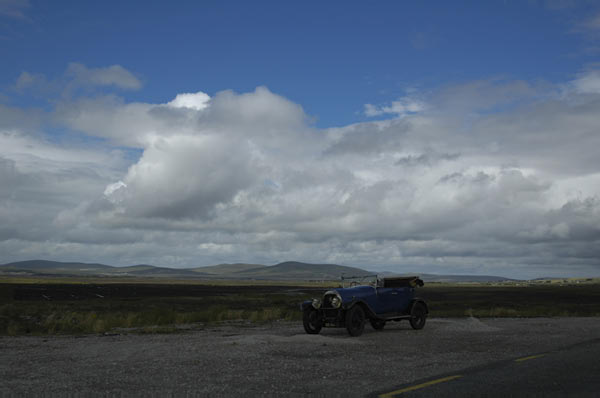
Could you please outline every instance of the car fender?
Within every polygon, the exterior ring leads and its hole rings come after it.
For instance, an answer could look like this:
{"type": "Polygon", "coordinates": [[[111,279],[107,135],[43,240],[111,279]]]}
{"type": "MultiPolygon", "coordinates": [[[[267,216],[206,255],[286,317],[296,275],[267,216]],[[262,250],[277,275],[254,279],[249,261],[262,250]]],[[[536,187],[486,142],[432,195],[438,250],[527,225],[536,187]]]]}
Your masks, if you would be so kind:
{"type": "Polygon", "coordinates": [[[428,307],[426,303],[423,299],[419,298],[414,298],[411,302],[408,309],[408,314],[411,314],[413,306],[417,303],[421,303],[425,308],[426,314],[430,313],[429,312],[428,307]]]}
{"type": "Polygon", "coordinates": [[[313,308],[312,307],[312,300],[305,300],[307,301],[303,301],[300,305],[301,309],[301,311],[304,311],[309,307],[313,308]]]}
{"type": "Polygon", "coordinates": [[[359,299],[355,299],[351,301],[342,305],[342,309],[346,310],[347,311],[349,310],[356,305],[358,305],[362,306],[365,311],[365,315],[369,318],[375,318],[379,317],[377,315],[364,300],[359,299]]]}

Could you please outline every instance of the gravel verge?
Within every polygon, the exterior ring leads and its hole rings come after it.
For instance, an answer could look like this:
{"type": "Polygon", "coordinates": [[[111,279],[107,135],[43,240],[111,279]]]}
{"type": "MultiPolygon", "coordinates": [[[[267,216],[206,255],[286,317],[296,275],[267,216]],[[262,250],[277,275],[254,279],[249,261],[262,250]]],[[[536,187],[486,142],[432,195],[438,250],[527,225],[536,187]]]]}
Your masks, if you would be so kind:
{"type": "Polygon", "coordinates": [[[324,329],[320,335],[306,335],[300,322],[278,322],[261,326],[225,325],[172,334],[126,334],[106,336],[14,337],[0,337],[0,395],[81,394],[88,396],[216,396],[262,395],[279,396],[329,395],[334,396],[360,396],[413,381],[494,361],[519,357],[564,347],[600,336],[600,318],[442,319],[429,319],[423,330],[413,331],[406,321],[386,325],[384,331],[376,332],[367,325],[364,334],[357,338],[349,337],[344,329],[324,329]]]}

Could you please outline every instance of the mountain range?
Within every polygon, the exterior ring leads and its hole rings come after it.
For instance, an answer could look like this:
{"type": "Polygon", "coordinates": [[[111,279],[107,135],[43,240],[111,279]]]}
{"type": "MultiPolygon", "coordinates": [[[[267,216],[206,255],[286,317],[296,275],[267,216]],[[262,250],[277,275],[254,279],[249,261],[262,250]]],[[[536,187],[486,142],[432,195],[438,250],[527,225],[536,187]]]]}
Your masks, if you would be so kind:
{"type": "MultiPolygon", "coordinates": [[[[237,263],[233,264],[223,264],[201,267],[176,269],[143,264],[123,267],[118,267],[95,263],[61,262],[42,260],[30,260],[0,265],[0,275],[45,276],[70,276],[119,277],[145,277],[187,279],[226,279],[249,280],[313,281],[318,280],[339,280],[341,275],[350,276],[360,276],[377,274],[377,272],[351,267],[334,264],[312,264],[293,261],[289,261],[270,266],[258,264],[237,263]]],[[[425,282],[498,282],[511,280],[503,277],[476,275],[449,275],[419,274],[425,282]]],[[[385,272],[378,275],[383,276],[399,275],[385,272]]]]}

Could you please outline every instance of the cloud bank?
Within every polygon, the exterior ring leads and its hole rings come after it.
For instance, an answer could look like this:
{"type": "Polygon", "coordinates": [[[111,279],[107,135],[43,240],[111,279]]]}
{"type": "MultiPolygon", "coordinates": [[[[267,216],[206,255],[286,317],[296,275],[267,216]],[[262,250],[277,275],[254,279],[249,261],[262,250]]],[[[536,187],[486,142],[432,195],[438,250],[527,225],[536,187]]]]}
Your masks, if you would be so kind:
{"type": "Polygon", "coordinates": [[[27,0],[0,0],[0,16],[5,16],[10,18],[21,19],[26,19],[25,12],[30,6],[30,2],[27,0]]]}
{"type": "Polygon", "coordinates": [[[17,115],[37,114],[33,109],[2,108],[15,117],[0,126],[0,249],[6,261],[39,257],[125,264],[146,263],[179,267],[241,261],[271,263],[291,259],[312,262],[333,262],[399,272],[488,273],[520,277],[600,274],[600,130],[600,94],[597,69],[585,71],[572,80],[558,84],[494,79],[472,81],[438,88],[413,100],[404,97],[388,105],[365,105],[366,115],[392,118],[327,129],[314,128],[301,106],[261,86],[249,93],[222,91],[211,96],[202,92],[179,93],[163,103],[128,102],[114,93],[88,91],[92,88],[140,89],[141,83],[124,67],[90,68],[72,63],[61,86],[87,87],[71,96],[58,95],[50,111],[38,113],[36,124],[17,115]],[[47,131],[50,124],[57,124],[70,131],[66,145],[47,131]]]}

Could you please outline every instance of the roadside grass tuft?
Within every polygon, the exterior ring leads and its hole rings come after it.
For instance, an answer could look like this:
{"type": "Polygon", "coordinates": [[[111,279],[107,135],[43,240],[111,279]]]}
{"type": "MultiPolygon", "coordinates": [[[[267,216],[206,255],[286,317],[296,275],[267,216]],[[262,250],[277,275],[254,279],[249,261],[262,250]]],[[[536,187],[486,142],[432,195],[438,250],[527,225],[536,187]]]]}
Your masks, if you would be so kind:
{"type": "Polygon", "coordinates": [[[108,333],[113,330],[121,329],[144,333],[164,333],[176,330],[173,325],[203,324],[213,324],[229,321],[243,321],[253,323],[260,323],[284,320],[300,320],[300,312],[295,308],[272,306],[264,308],[252,309],[235,309],[222,304],[214,305],[199,310],[183,311],[171,307],[167,304],[150,309],[132,308],[128,311],[114,311],[110,306],[106,308],[86,309],[80,302],[55,304],[41,302],[36,305],[17,303],[5,304],[0,307],[0,334],[13,336],[30,334],[37,335],[108,333]]]}

